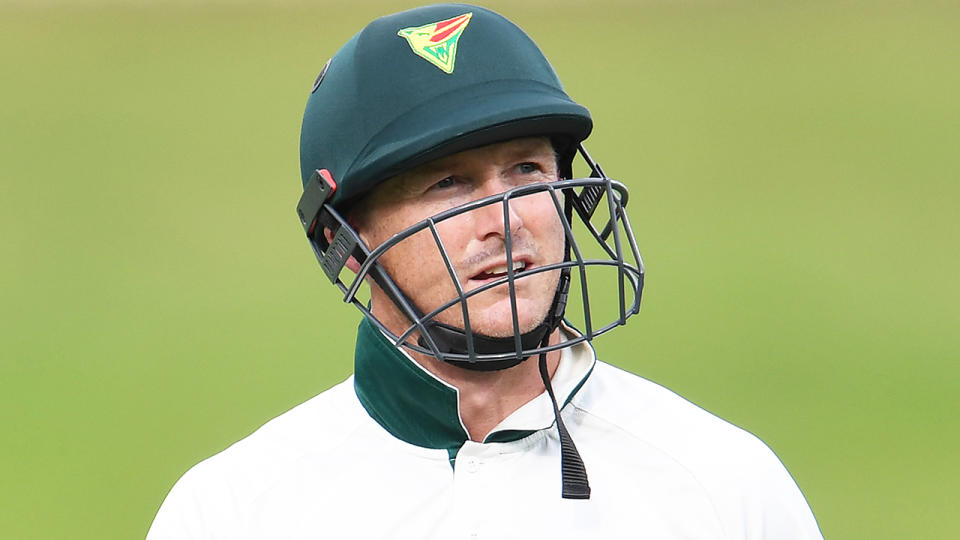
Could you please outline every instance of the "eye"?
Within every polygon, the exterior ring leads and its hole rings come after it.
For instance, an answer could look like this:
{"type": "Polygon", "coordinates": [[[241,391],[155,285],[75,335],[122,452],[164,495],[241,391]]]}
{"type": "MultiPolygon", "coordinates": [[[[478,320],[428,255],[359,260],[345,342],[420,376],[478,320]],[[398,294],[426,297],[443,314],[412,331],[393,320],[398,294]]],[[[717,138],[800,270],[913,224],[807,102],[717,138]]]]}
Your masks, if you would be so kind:
{"type": "Polygon", "coordinates": [[[432,187],[442,189],[453,187],[455,183],[455,179],[452,177],[446,177],[433,185],[432,187]]]}
{"type": "Polygon", "coordinates": [[[525,162],[517,165],[518,171],[522,174],[530,174],[541,171],[541,168],[537,164],[530,162],[525,162]]]}

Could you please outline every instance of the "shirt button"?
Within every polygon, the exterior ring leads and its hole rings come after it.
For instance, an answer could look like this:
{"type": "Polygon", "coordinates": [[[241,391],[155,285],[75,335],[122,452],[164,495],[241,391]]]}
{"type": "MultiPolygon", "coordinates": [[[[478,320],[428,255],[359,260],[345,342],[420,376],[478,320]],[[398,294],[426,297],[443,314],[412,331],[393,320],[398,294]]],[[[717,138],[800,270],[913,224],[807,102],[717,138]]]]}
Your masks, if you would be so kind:
{"type": "MultiPolygon", "coordinates": [[[[467,472],[472,473],[476,473],[479,469],[479,461],[475,458],[472,457],[468,459],[466,464],[467,472]]],[[[474,538],[475,533],[471,533],[471,538],[474,538]]]]}
{"type": "Polygon", "coordinates": [[[473,532],[469,534],[469,540],[479,540],[479,534],[475,532],[473,532]]]}

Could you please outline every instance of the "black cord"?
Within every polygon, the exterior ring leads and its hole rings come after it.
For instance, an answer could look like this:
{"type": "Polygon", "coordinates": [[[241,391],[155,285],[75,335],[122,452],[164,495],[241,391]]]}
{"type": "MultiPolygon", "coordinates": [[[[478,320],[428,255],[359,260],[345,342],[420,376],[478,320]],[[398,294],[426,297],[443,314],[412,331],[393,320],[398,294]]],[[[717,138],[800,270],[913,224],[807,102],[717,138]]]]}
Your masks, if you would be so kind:
{"type": "MultiPolygon", "coordinates": [[[[542,380],[552,403],[559,435],[561,448],[562,497],[566,499],[589,499],[591,490],[583,461],[573,441],[562,420],[547,369],[546,353],[541,353],[539,357],[539,369],[542,380]]],[[[541,345],[542,347],[547,345],[548,336],[541,345]]]]}

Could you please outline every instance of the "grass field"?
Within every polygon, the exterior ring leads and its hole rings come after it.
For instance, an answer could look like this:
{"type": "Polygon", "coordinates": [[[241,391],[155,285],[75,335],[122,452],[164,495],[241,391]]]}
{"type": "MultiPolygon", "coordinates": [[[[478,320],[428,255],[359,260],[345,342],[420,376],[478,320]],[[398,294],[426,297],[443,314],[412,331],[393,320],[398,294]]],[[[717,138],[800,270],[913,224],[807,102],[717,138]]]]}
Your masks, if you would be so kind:
{"type": "MultiPolygon", "coordinates": [[[[696,403],[761,436],[788,465],[830,540],[949,538],[956,536],[960,391],[960,241],[960,99],[960,6],[947,2],[884,1],[489,2],[529,31],[550,57],[573,97],[591,108],[597,128],[587,145],[608,173],[631,186],[630,214],[648,267],[643,313],[596,344],[603,358],[670,387],[696,403]]],[[[0,539],[141,538],[171,484],[188,467],[349,374],[357,313],[338,303],[305,242],[293,211],[299,192],[298,143],[300,117],[313,77],[336,48],[373,17],[413,4],[381,2],[86,2],[0,2],[0,476],[0,539]]]]}

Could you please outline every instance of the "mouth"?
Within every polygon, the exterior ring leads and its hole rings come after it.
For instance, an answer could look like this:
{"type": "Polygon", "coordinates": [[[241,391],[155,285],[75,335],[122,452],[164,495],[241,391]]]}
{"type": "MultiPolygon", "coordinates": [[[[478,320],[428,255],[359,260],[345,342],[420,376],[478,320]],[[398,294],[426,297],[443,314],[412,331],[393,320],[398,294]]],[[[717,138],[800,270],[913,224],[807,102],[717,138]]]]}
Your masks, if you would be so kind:
{"type": "MultiPolygon", "coordinates": [[[[508,266],[504,263],[489,267],[469,278],[472,281],[479,281],[484,282],[503,278],[508,275],[508,266]]],[[[513,260],[513,270],[515,275],[532,267],[528,261],[522,260],[513,260]]]]}

